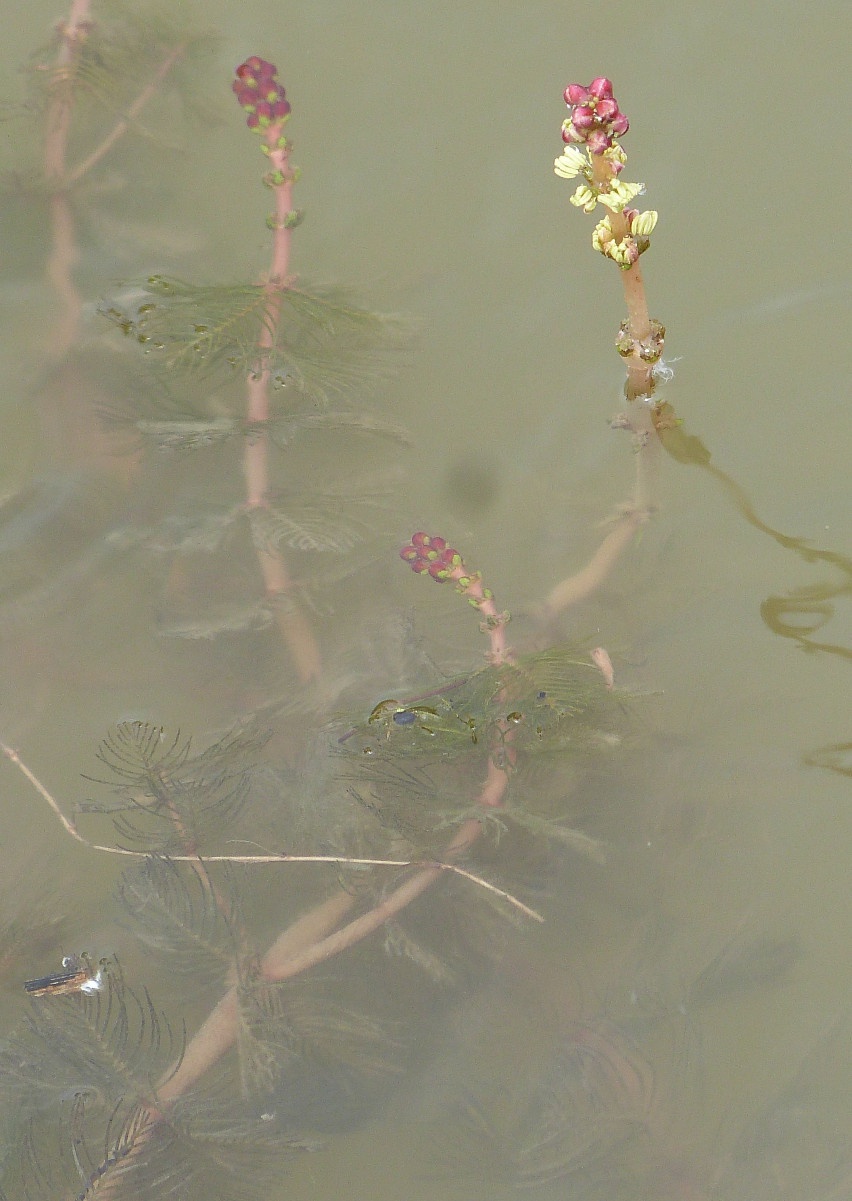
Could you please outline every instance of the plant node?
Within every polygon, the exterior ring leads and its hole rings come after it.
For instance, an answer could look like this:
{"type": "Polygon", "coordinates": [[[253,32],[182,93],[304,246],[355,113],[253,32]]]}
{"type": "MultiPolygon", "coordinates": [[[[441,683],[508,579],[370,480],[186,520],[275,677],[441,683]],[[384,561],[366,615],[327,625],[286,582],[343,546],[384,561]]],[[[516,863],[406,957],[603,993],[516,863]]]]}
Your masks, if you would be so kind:
{"type": "Polygon", "coordinates": [[[625,358],[637,356],[645,363],[656,363],[661,357],[664,349],[665,327],[659,320],[651,319],[650,324],[650,333],[647,337],[639,339],[633,337],[630,332],[629,320],[621,322],[615,344],[618,353],[625,358]]]}

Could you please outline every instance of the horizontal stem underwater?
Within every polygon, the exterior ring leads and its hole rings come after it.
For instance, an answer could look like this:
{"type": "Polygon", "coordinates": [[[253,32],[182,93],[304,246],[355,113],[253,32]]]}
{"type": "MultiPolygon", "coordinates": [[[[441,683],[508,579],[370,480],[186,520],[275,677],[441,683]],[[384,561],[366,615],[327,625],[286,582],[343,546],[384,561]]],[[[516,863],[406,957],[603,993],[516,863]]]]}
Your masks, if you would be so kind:
{"type": "MultiPolygon", "coordinates": [[[[441,865],[423,869],[399,886],[381,902],[340,929],[334,930],[334,917],[339,912],[343,915],[355,899],[347,893],[331,898],[292,925],[271,945],[260,965],[260,979],[274,984],[290,979],[348,949],[375,931],[429,888],[441,876],[441,865]],[[322,936],[323,927],[330,932],[322,936]]],[[[236,1039],[239,989],[235,984],[225,995],[188,1045],[182,1060],[165,1074],[156,1091],[158,1104],[167,1106],[183,1093],[231,1047],[236,1039]]],[[[481,834],[482,824],[475,819],[467,819],[447,846],[446,854],[459,854],[468,849],[481,834]]]]}
{"type": "MultiPolygon", "coordinates": [[[[204,866],[213,863],[227,863],[245,865],[267,865],[273,863],[291,863],[363,866],[376,866],[425,868],[439,874],[444,871],[452,872],[495,894],[527,916],[543,923],[543,916],[509,893],[477,875],[455,864],[436,860],[363,858],[338,855],[291,854],[283,852],[269,852],[256,855],[220,854],[203,855],[198,853],[167,854],[162,856],[172,862],[181,862],[204,866]]],[[[94,843],[80,834],[74,823],[67,818],[52,795],[24,762],[17,752],[0,740],[0,751],[14,764],[46,802],[57,817],[65,830],[74,840],[91,850],[138,859],[156,858],[151,852],[94,843]]]]}

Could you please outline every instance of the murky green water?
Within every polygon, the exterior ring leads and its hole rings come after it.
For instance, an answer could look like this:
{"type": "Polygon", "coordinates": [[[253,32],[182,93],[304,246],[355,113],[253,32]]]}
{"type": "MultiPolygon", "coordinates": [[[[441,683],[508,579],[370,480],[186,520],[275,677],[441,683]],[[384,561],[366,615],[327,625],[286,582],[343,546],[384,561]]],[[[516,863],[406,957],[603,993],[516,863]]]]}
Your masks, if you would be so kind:
{"type": "MultiPolygon", "coordinates": [[[[0,733],[70,810],[94,792],[95,748],[114,722],[145,720],[205,736],[266,699],[298,687],[286,655],[267,632],[189,642],[163,637],[165,596],[185,586],[174,564],[122,550],[110,533],[198,503],[239,504],[241,473],[224,453],[201,471],[180,456],[139,467],[102,442],[95,414],[114,403],[116,340],[92,309],[118,283],[158,271],[204,282],[257,277],[268,260],[261,158],[228,93],[231,66],[253,52],[277,61],[289,92],[304,225],[295,232],[294,269],[312,280],[345,283],[376,308],[406,314],[415,330],[407,362],[373,407],[411,432],[412,451],[386,443],[363,464],[402,468],[371,559],[356,583],[326,595],[314,620],[339,700],[314,717],[275,716],[269,763],[292,767],[316,726],[365,717],[379,700],[435,686],[427,665],[468,671],[480,661],[476,617],[451,594],[405,572],[395,549],[421,527],[447,536],[517,617],[518,637],[534,632],[528,609],[589,558],[614,507],[630,495],[634,464],[627,437],[608,428],[620,405],[622,367],[610,344],[622,316],[619,278],[589,247],[592,220],[568,205],[570,186],[552,176],[567,82],[607,73],[633,125],[624,146],[661,220],[644,267],[653,312],[665,322],[676,376],[664,395],[747,497],[761,530],[718,476],[665,459],[657,515],[601,591],[563,618],[558,635],[609,648],[626,701],[626,744],[558,786],[576,789],[576,817],[610,846],[605,865],[564,857],[534,900],[545,927],[508,932],[500,961],[422,1016],[423,1044],[388,1099],[296,1163],[280,1197],[463,1198],[529,1194],[500,1175],[495,1148],[452,1150],[460,1097],[481,1099],[506,1143],[567,1039],[614,1092],[654,1093],[637,1140],[610,1154],[620,1196],[847,1198],[849,1090],[836,1065],[849,1050],[849,756],[823,750],[850,741],[850,426],[844,391],[850,267],[842,204],[849,172],[836,127],[848,103],[846,6],[773,4],[603,6],[317,2],[289,10],[252,0],[206,4],[204,18],[224,39],[207,63],[205,95],[222,95],[189,126],[176,114],[173,147],[119,148],[75,211],[81,256],[74,273],[86,303],[86,359],[50,365],[59,309],[43,272],[49,226],[46,204],[10,198],[3,217],[0,495],[7,515],[0,533],[0,733]],[[689,987],[722,948],[746,946],[743,984],[704,1004],[689,987]],[[755,1132],[754,1121],[822,1039],[811,1082],[755,1132]],[[803,643],[778,624],[816,625],[823,622],[803,643]],[[760,975],[761,947],[779,970],[760,975]]],[[[121,864],[72,843],[23,777],[3,764],[4,916],[25,931],[1,981],[4,1029],[22,1018],[22,978],[42,975],[75,949],[122,955],[128,977],[155,990],[164,980],[119,925],[112,894],[121,864]]],[[[341,957],[329,971],[339,994],[370,998],[370,975],[403,1012],[418,985],[370,950],[341,957]]],[[[4,94],[16,93],[18,64],[62,13],[40,0],[3,48],[4,94]]],[[[198,573],[189,588],[253,597],[254,557],[242,547],[222,573],[198,573]]],[[[303,867],[269,896],[296,913],[322,897],[331,879],[303,867]]],[[[327,477],[346,448],[308,441],[300,485],[327,477]]],[[[586,1168],[571,1182],[544,1179],[533,1196],[599,1195],[586,1168]]],[[[190,1033],[219,995],[185,1009],[190,1033]]],[[[570,1107],[569,1064],[551,1094],[570,1107]]],[[[21,145],[10,132],[6,167],[19,166],[21,145]]],[[[270,907],[265,946],[280,929],[270,907]]],[[[265,885],[247,884],[256,905],[265,885]]]]}

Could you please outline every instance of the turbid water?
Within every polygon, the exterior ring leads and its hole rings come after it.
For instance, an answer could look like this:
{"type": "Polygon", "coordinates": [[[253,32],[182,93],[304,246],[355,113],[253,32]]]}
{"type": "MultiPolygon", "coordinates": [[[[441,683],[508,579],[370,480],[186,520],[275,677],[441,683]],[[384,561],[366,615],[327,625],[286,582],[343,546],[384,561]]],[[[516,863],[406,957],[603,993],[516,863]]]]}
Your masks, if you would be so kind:
{"type": "MultiPolygon", "coordinates": [[[[823,2],[806,21],[796,3],[576,7],[538,1],[522,6],[318,2],[287,12],[262,0],[206,4],[204,18],[224,36],[202,76],[221,75],[221,105],[176,135],[180,150],[143,145],[144,180],[130,151],[119,151],[97,192],[81,201],[79,283],[95,348],[81,369],[44,377],[57,303],[43,277],[47,208],[13,201],[6,207],[0,540],[3,558],[0,728],[69,808],[92,793],[93,753],[112,722],[137,717],[203,734],[279,689],[296,689],[286,658],[271,654],[259,621],[222,639],[170,640],[164,606],[186,583],[159,560],[121,549],[120,531],[145,526],[173,494],[177,511],[239,503],[242,482],[221,457],[199,472],[174,458],[141,471],[97,441],[95,411],[110,407],[113,366],[97,339],[117,338],[95,316],[99,298],[155,270],[203,281],[255,278],[268,259],[259,158],[228,92],[231,67],[252,52],[277,61],[287,84],[306,221],[295,233],[295,271],[352,286],[375,307],[408,315],[415,331],[406,363],[373,404],[411,433],[412,451],[384,445],[378,456],[401,466],[389,512],[354,592],[327,593],[316,617],[353,719],[384,699],[435,688],[442,672],[478,663],[476,623],[452,595],[406,573],[395,552],[417,528],[443,534],[484,574],[523,635],[536,635],[530,613],[557,581],[583,565],[633,483],[629,441],[608,424],[621,405],[622,365],[610,346],[622,314],[619,278],[590,248],[591,220],[568,204],[569,186],[553,177],[566,83],[607,73],[630,120],[628,177],[647,182],[643,205],[661,212],[645,271],[653,313],[666,323],[674,376],[664,394],[767,527],[828,553],[814,557],[750,524],[719,477],[665,458],[655,518],[600,591],[564,618],[557,634],[610,650],[629,716],[628,746],[573,782],[590,825],[608,848],[605,864],[568,859],[541,899],[545,927],[510,935],[501,963],[441,1007],[403,1083],[366,1107],[370,1121],[331,1117],[327,1148],[300,1159],[276,1196],[292,1198],[457,1198],[567,1195],[546,1146],[507,1167],[497,1152],[545,1094],[587,1122],[580,1076],[641,1117],[643,1150],[629,1142],[611,1157],[606,1196],[848,1198],[850,1089],[836,1068],[849,1051],[850,618],[850,426],[845,396],[850,254],[836,215],[849,169],[838,147],[836,114],[848,109],[848,7],[823,2]],[[457,1153],[441,1114],[458,1114],[466,1096],[503,1134],[457,1153]],[[822,623],[809,642],[780,634],[767,615],[811,599],[822,623]],[[44,426],[69,395],[77,405],[59,437],[44,426]],[[662,1163],[649,1194],[647,1155],[662,1163]]],[[[6,1029],[22,1016],[21,978],[42,976],[71,951],[125,949],[112,903],[116,862],[74,845],[9,763],[3,774],[4,913],[25,893],[34,907],[50,864],[49,909],[64,916],[2,982],[6,1029]]],[[[17,90],[16,68],[62,12],[38,0],[1,49],[7,95],[17,90]]],[[[368,994],[371,978],[402,1006],[397,962],[340,958],[334,969],[341,993],[368,994]]],[[[246,593],[199,573],[188,593],[253,613],[255,560],[243,547],[232,558],[246,593]]],[[[270,763],[291,763],[292,746],[315,737],[300,717],[278,727],[270,763]]],[[[306,871],[286,901],[299,910],[323,891],[306,871]]],[[[329,471],[325,449],[309,442],[306,477],[329,471]]],[[[321,802],[328,763],[318,755],[312,788],[321,802]]],[[[605,1187],[584,1167],[577,1195],[605,1187]]]]}

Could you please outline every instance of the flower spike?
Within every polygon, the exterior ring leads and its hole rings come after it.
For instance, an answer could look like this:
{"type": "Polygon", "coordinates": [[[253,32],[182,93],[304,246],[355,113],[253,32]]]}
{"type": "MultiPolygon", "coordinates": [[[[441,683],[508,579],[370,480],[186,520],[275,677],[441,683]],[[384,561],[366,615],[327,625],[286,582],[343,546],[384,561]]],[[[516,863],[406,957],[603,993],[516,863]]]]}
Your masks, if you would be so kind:
{"type": "Polygon", "coordinates": [[[566,144],[588,144],[590,151],[595,154],[601,154],[613,145],[614,138],[622,136],[629,129],[629,121],[622,112],[613,96],[612,83],[605,77],[598,77],[587,87],[577,84],[569,84],[562,95],[571,113],[563,124],[562,137],[566,144]]]}
{"type": "Polygon", "coordinates": [[[400,550],[400,556],[418,575],[427,573],[438,583],[453,581],[459,594],[463,594],[484,619],[480,628],[489,635],[491,642],[491,654],[494,662],[504,662],[512,654],[505,641],[505,627],[510,618],[509,612],[497,612],[492,591],[483,586],[480,573],[469,571],[458,551],[448,545],[443,538],[429,535],[422,531],[414,534],[410,542],[400,550]]]}
{"type": "Polygon", "coordinates": [[[252,56],[236,69],[232,88],[241,106],[247,113],[247,124],[250,129],[264,132],[270,125],[285,121],[291,113],[291,106],[286,98],[285,89],[277,80],[277,67],[257,56],[252,56]]]}

